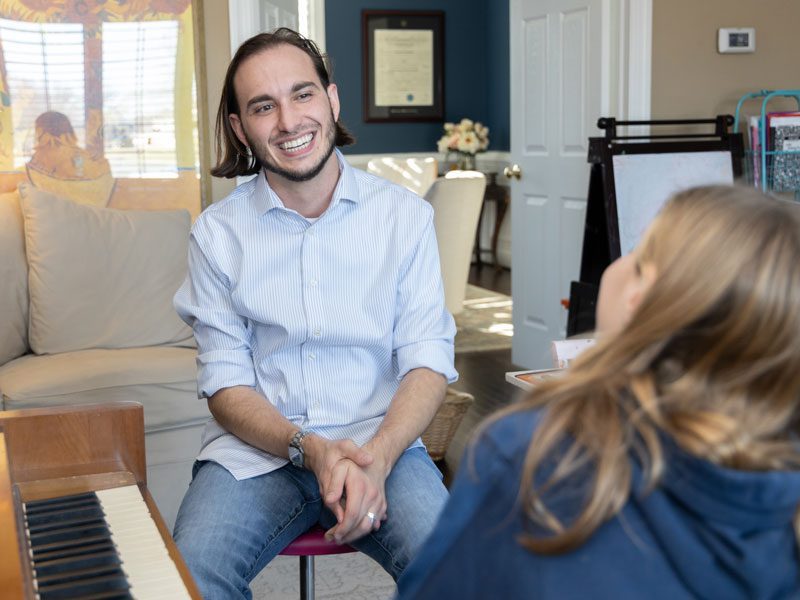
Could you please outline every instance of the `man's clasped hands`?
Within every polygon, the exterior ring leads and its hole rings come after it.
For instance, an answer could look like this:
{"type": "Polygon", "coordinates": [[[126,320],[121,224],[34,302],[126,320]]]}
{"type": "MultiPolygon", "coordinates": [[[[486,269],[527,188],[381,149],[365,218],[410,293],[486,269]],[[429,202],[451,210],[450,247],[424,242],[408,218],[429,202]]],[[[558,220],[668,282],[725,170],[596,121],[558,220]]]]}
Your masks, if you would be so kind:
{"type": "Polygon", "coordinates": [[[305,441],[307,467],[314,472],[319,483],[321,497],[324,503],[337,519],[337,524],[328,530],[325,535],[326,539],[341,544],[346,544],[380,528],[381,524],[387,517],[387,503],[385,493],[385,480],[393,466],[382,459],[379,451],[359,447],[351,440],[328,440],[313,434],[307,437],[305,441]]]}

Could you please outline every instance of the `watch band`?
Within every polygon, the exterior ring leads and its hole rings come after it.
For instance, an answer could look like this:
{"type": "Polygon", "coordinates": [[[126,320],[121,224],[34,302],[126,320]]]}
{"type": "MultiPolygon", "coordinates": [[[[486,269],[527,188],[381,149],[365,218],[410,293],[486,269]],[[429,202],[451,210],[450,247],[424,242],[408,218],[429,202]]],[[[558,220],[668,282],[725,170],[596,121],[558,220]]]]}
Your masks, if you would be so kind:
{"type": "Polygon", "coordinates": [[[303,439],[311,432],[301,429],[294,434],[289,444],[288,452],[291,463],[297,467],[301,468],[305,468],[305,453],[302,444],[303,439]]]}

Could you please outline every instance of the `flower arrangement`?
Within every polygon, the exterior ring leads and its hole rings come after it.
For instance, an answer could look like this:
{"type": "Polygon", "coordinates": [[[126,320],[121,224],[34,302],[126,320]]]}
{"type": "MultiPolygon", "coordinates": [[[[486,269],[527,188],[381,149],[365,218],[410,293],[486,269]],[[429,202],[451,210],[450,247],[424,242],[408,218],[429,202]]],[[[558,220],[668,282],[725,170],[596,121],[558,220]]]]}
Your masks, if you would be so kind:
{"type": "Polygon", "coordinates": [[[458,154],[458,167],[463,168],[474,168],[474,159],[476,154],[484,151],[488,148],[489,140],[489,128],[480,123],[464,118],[458,123],[444,123],[444,132],[438,143],[438,151],[449,155],[454,152],[458,154]]]}

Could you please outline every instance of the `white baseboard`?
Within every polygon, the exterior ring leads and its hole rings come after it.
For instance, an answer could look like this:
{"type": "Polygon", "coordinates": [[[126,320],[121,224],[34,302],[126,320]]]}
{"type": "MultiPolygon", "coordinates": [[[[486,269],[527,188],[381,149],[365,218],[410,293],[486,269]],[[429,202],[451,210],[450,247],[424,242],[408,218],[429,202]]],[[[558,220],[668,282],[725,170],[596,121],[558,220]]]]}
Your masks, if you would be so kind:
{"type": "MultiPolygon", "coordinates": [[[[384,157],[389,155],[398,158],[421,158],[432,157],[436,158],[439,163],[444,163],[446,158],[445,154],[437,152],[411,152],[401,153],[360,154],[347,154],[343,155],[352,166],[365,170],[370,159],[384,157]]],[[[489,151],[480,153],[476,157],[476,165],[479,170],[487,172],[501,172],[503,168],[510,163],[510,153],[507,151],[489,151]]],[[[498,177],[498,183],[502,183],[498,177]]]]}

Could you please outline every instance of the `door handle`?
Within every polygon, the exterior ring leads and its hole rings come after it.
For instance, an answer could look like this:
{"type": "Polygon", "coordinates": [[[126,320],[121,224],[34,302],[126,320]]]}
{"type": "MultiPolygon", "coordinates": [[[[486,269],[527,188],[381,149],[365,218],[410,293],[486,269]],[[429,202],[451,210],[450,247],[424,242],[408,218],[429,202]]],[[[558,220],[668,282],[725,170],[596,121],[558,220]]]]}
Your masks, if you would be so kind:
{"type": "Polygon", "coordinates": [[[510,179],[514,178],[518,180],[521,178],[522,171],[518,164],[514,164],[510,167],[505,167],[503,171],[506,178],[510,179]]]}

